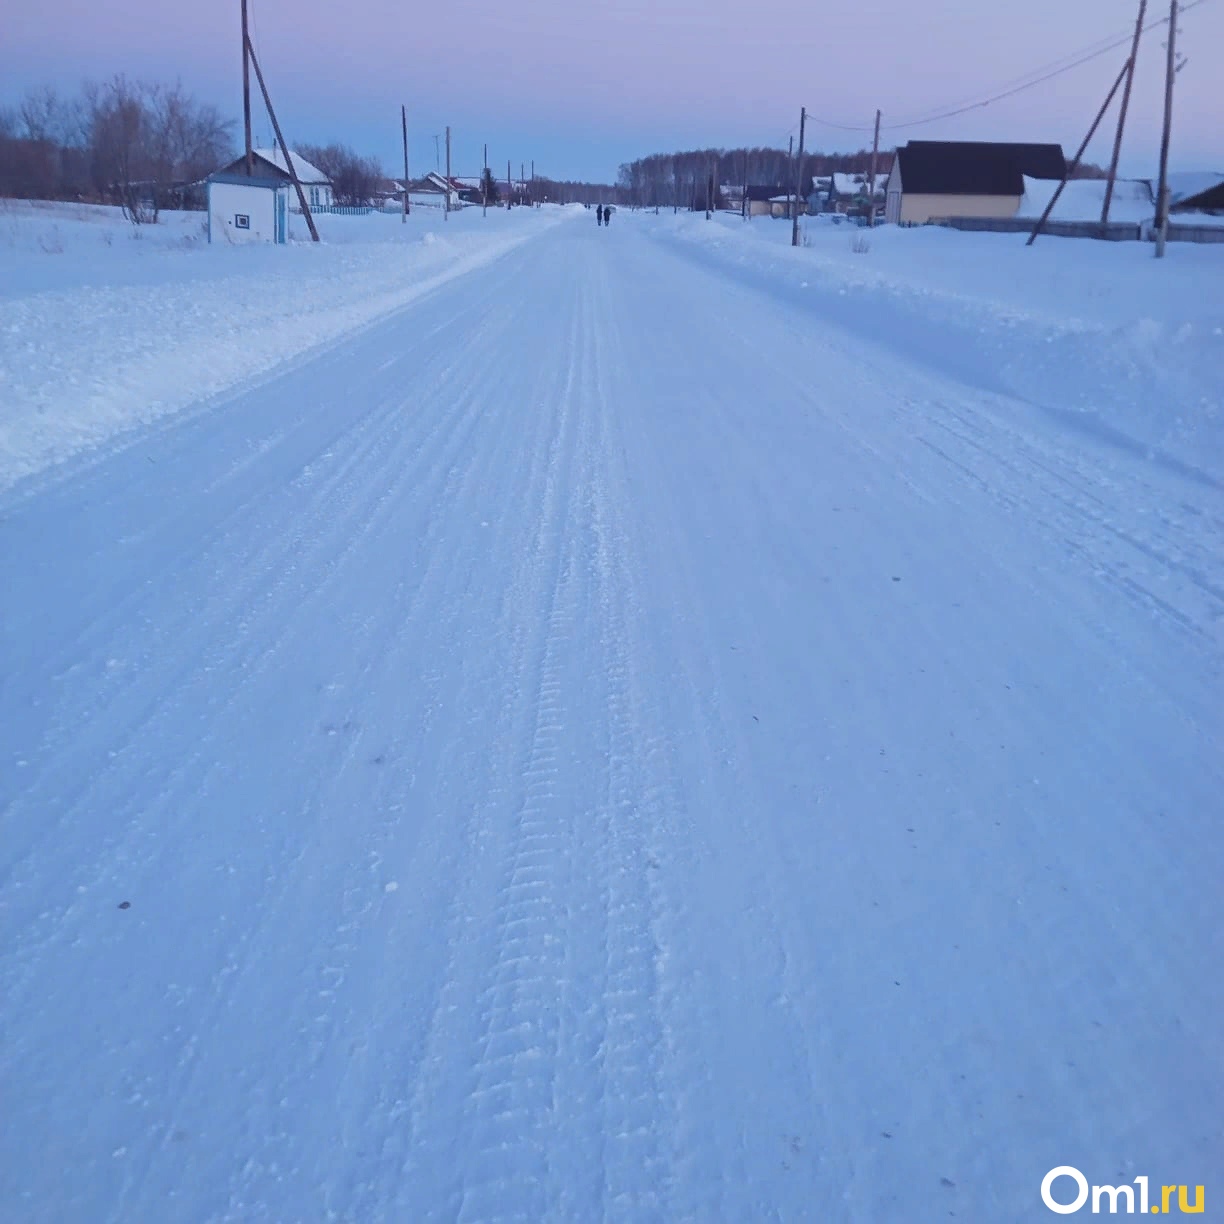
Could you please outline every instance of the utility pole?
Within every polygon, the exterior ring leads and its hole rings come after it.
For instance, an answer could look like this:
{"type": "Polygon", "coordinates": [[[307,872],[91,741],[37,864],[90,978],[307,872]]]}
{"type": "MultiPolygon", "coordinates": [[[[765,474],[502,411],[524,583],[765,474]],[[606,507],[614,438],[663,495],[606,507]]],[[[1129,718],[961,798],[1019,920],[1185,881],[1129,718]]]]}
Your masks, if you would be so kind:
{"type": "Polygon", "coordinates": [[[1078,167],[1086,150],[1119,88],[1122,84],[1130,66],[1129,58],[1124,65],[1096,116],[1088,132],[1067,169],[1065,174],[1027,240],[1026,246],[1031,246],[1044,227],[1067,183],[1078,167]]]}
{"type": "Polygon", "coordinates": [[[1134,35],[1128,70],[1123,90],[1117,127],[1107,181],[1101,217],[1102,227],[1108,223],[1111,203],[1114,190],[1130,96],[1136,68],[1137,58],[1144,22],[1147,0],[1140,0],[1139,10],[1134,35]]]}
{"type": "Polygon", "coordinates": [[[444,220],[449,221],[450,199],[452,189],[451,176],[451,130],[448,124],[445,130],[446,144],[446,190],[444,194],[445,205],[444,220]]]}
{"type": "Polygon", "coordinates": [[[482,188],[482,216],[487,217],[488,195],[488,160],[487,143],[485,143],[483,157],[482,188]]]}
{"type": "Polygon", "coordinates": [[[796,168],[795,194],[796,198],[793,202],[792,247],[799,247],[799,214],[797,203],[803,159],[806,116],[806,108],[801,108],[801,116],[798,157],[798,164],[796,168]]]}
{"type": "Polygon", "coordinates": [[[252,127],[251,114],[249,60],[248,0],[241,0],[241,15],[243,50],[243,102],[245,149],[245,171],[248,178],[253,175],[252,127]]]}
{"type": "Polygon", "coordinates": [[[507,165],[507,208],[509,212],[513,205],[513,192],[511,172],[511,164],[508,158],[507,165]]]}
{"type": "Polygon", "coordinates": [[[531,185],[530,191],[531,203],[533,207],[538,207],[535,189],[535,172],[534,159],[531,160],[531,177],[530,181],[531,185]]]}
{"type": "MultiPolygon", "coordinates": [[[[794,138],[793,135],[789,138],[788,149],[788,164],[793,167],[794,163],[794,138]]],[[[788,200],[788,219],[792,216],[791,202],[788,200]]]]}
{"type": "Polygon", "coordinates": [[[285,158],[287,167],[312,239],[316,243],[320,241],[318,232],[292,158],[275,115],[274,109],[257,59],[248,37],[246,43],[247,54],[254,68],[259,86],[279,145],[285,158]]]}
{"type": "Polygon", "coordinates": [[[869,227],[874,227],[876,215],[875,192],[881,118],[881,111],[877,109],[875,119],[875,123],[869,185],[869,227]]]}
{"type": "Polygon", "coordinates": [[[408,146],[406,115],[406,106],[401,106],[402,119],[403,148],[404,164],[404,178],[403,209],[402,220],[406,223],[410,211],[409,198],[409,179],[408,146]]]}
{"type": "Polygon", "coordinates": [[[748,154],[746,148],[743,153],[742,174],[742,179],[743,193],[741,199],[741,214],[744,221],[748,220],[749,212],[747,195],[748,185],[748,154]]]}
{"type": "Polygon", "coordinates": [[[1174,76],[1176,71],[1175,37],[1178,14],[1178,0],[1171,0],[1167,53],[1165,103],[1160,162],[1159,188],[1157,206],[1156,258],[1164,258],[1167,239],[1169,211],[1168,162],[1171,133],[1174,76]]]}

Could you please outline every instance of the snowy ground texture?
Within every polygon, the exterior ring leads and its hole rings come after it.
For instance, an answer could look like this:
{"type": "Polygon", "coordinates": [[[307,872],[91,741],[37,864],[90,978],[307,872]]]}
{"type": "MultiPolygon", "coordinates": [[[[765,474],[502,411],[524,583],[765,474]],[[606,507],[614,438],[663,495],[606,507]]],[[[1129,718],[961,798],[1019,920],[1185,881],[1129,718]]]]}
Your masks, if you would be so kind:
{"type": "Polygon", "coordinates": [[[6,580],[0,653],[0,1220],[41,1221],[1018,1221],[1050,1219],[1038,1193],[1047,1170],[1073,1164],[1092,1182],[1204,1183],[1210,1220],[1224,1191],[1224,566],[1224,247],[1179,247],[1159,266],[1147,248],[882,229],[857,253],[844,230],[813,224],[809,248],[788,250],[782,223],[618,215],[606,232],[581,212],[463,218],[434,244],[348,228],[352,242],[275,252],[106,246],[76,260],[88,221],[14,221],[0,256],[6,467],[0,526],[6,580]],[[61,230],[62,256],[30,237],[50,223],[61,230]],[[168,302],[186,312],[181,333],[160,319],[168,302]],[[224,302],[246,322],[227,337],[224,302]]]}
{"type": "Polygon", "coordinates": [[[482,221],[479,211],[464,211],[446,219],[436,211],[362,217],[322,216],[317,220],[325,245],[310,244],[301,217],[291,218],[291,234],[302,240],[285,247],[208,246],[203,213],[164,214],[158,226],[133,227],[113,208],[0,202],[0,487],[139,424],[182,410],[244,379],[270,371],[297,354],[346,334],[408,303],[451,277],[478,268],[559,219],[560,210],[538,211],[511,218],[498,210],[482,221]]]}

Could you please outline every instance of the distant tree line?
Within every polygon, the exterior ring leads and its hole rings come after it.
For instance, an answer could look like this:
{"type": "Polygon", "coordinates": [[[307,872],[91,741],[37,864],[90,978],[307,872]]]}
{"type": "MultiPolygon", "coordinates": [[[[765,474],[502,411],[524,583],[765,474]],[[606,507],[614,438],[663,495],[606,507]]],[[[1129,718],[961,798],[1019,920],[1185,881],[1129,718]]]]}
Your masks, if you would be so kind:
{"type": "Polygon", "coordinates": [[[534,197],[536,201],[562,204],[575,203],[594,205],[601,203],[626,203],[617,187],[586,182],[567,180],[556,180],[537,176],[534,182],[534,197]]]}
{"type": "Polygon", "coordinates": [[[31,90],[15,108],[0,111],[0,194],[22,198],[94,200],[119,205],[134,222],[154,220],[160,207],[181,206],[182,188],[206,175],[233,156],[234,122],[224,119],[218,109],[191,96],[178,82],[173,85],[130,80],[120,74],[103,83],[86,82],[75,96],[65,96],[48,87],[31,90]]]}
{"type": "MultiPolygon", "coordinates": [[[[118,74],[105,82],[86,81],[72,96],[46,86],[30,90],[15,107],[0,108],[0,197],[101,202],[120,206],[132,222],[155,221],[161,208],[203,207],[202,179],[239,156],[235,141],[236,123],[223,117],[219,109],[192,96],[182,85],[133,80],[118,74]]],[[[331,178],[335,203],[360,205],[375,201],[385,181],[379,160],[360,156],[345,145],[290,145],[331,178]]]]}

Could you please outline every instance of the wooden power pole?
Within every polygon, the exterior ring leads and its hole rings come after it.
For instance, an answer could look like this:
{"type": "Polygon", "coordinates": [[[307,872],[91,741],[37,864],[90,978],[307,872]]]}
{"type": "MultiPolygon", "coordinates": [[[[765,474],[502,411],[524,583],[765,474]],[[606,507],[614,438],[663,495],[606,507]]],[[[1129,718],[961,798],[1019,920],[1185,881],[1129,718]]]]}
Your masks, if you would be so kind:
{"type": "Polygon", "coordinates": [[[869,186],[869,227],[874,227],[876,215],[875,195],[879,145],[879,139],[881,119],[881,111],[877,109],[875,119],[874,133],[869,186]]]}
{"type": "Polygon", "coordinates": [[[409,175],[408,152],[408,143],[406,117],[406,106],[402,105],[401,109],[402,121],[404,172],[404,184],[402,221],[406,222],[410,211],[409,198],[409,175]]]}
{"type": "Polygon", "coordinates": [[[795,174],[795,187],[793,200],[792,247],[799,247],[799,217],[798,200],[802,171],[804,149],[806,114],[806,108],[801,108],[801,117],[798,156],[795,174]]]}
{"type": "Polygon", "coordinates": [[[444,194],[445,205],[444,214],[444,219],[449,221],[450,203],[450,197],[452,188],[451,179],[451,130],[448,124],[445,130],[446,142],[446,190],[444,194]]]}
{"type": "Polygon", "coordinates": [[[1164,258],[1169,219],[1168,163],[1171,134],[1174,77],[1176,72],[1176,59],[1175,44],[1178,13],[1178,0],[1171,0],[1167,49],[1166,82],[1157,207],[1156,258],[1164,258]]]}
{"type": "Polygon", "coordinates": [[[508,158],[507,165],[507,209],[510,210],[513,205],[513,191],[510,160],[508,158]]]}
{"type": "MultiPolygon", "coordinates": [[[[793,167],[794,163],[794,138],[793,135],[789,138],[788,145],[788,165],[793,167]]],[[[792,216],[792,202],[788,200],[788,210],[787,215],[789,220],[792,216]]]]}
{"type": "Polygon", "coordinates": [[[1129,59],[1123,66],[1105,100],[1099,110],[1088,132],[1067,169],[1064,177],[1055,190],[1050,200],[1027,240],[1026,246],[1032,245],[1050,217],[1067,183],[1078,168],[1086,150],[1118,90],[1121,86],[1130,66],[1129,59]]]}
{"type": "Polygon", "coordinates": [[[487,143],[484,143],[483,150],[482,191],[482,216],[487,216],[488,196],[488,160],[487,143]]]}
{"type": "Polygon", "coordinates": [[[1136,68],[1137,58],[1146,10],[1147,0],[1140,0],[1139,9],[1127,74],[1123,88],[1120,110],[1104,197],[1101,219],[1102,227],[1108,223],[1112,197],[1114,190],[1130,96],[1136,68]]]}
{"type": "Polygon", "coordinates": [[[319,235],[294,163],[282,133],[256,56],[248,35],[247,42],[247,53],[255,70],[257,80],[279,145],[285,158],[286,166],[297,195],[302,212],[312,239],[316,243],[320,241],[319,235]]]}
{"type": "Polygon", "coordinates": [[[243,53],[243,103],[245,150],[245,172],[248,177],[253,176],[252,123],[251,116],[250,79],[249,67],[250,63],[248,49],[250,45],[248,27],[248,0],[241,0],[241,14],[243,53]]]}

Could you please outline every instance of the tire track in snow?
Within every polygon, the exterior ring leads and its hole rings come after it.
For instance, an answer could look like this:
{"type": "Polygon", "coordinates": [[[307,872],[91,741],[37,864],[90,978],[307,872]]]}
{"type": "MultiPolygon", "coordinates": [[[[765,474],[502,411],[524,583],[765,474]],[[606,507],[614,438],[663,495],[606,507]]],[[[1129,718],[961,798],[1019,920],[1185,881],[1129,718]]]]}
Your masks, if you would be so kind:
{"type": "MultiPolygon", "coordinates": [[[[362,925],[380,896],[371,886],[370,874],[384,859],[378,844],[390,837],[394,821],[381,820],[372,831],[375,837],[362,843],[364,856],[352,856],[352,831],[319,823],[341,793],[364,734],[364,728],[349,736],[301,815],[315,814],[281,881],[261,898],[261,919],[242,932],[239,943],[227,952],[226,965],[243,965],[217,994],[214,1018],[237,989],[260,978],[262,958],[275,954],[264,934],[300,906],[329,908],[335,885],[340,887],[334,941],[318,949],[317,1013],[310,1028],[302,1074],[309,1080],[325,1057],[332,1057],[335,1035],[344,1025],[334,1003],[351,972],[349,966],[361,947],[362,925]],[[344,865],[322,894],[315,872],[320,864],[344,865]]],[[[408,655],[407,634],[429,618],[423,611],[436,596],[436,585],[448,572],[451,559],[441,544],[439,529],[452,518],[464,488],[469,488],[478,460],[488,460],[490,446],[471,446],[475,432],[485,421],[495,374],[472,354],[472,360],[456,362],[456,367],[478,372],[475,380],[450,388],[447,370],[438,382],[437,400],[455,395],[446,450],[438,450],[425,474],[406,466],[399,478],[389,483],[354,548],[388,531],[393,512],[402,507],[410,489],[427,509],[420,551],[428,558],[426,569],[407,599],[402,576],[393,597],[382,602],[352,638],[354,657],[364,660],[346,683],[355,717],[361,714],[360,696],[376,685],[392,654],[408,655]]],[[[282,1136],[263,1133],[264,1120],[256,1114],[246,1147],[252,1154],[250,1164],[231,1184],[231,1201],[242,1204],[249,1184],[276,1161],[259,1163],[256,1154],[282,1136]]],[[[189,1077],[168,1095],[175,1100],[194,1098],[203,1072],[193,1049],[189,1077]]],[[[173,1118],[164,1128],[163,1150],[171,1141],[177,1123],[173,1118]]]]}
{"type": "MultiPolygon", "coordinates": [[[[495,648],[471,677],[474,689],[498,694],[497,709],[485,733],[487,785],[483,802],[468,812],[455,864],[457,887],[447,909],[444,966],[432,1014],[424,1028],[418,1069],[400,1068],[393,1083],[384,1086],[377,1103],[385,1118],[385,1133],[373,1177],[362,1188],[358,1201],[362,1217],[397,1218],[420,1213],[422,1203],[450,1203],[449,1212],[457,1214],[463,1201],[465,1169],[453,1159],[454,1145],[464,1122],[460,1081],[470,1089],[483,1023],[476,996],[498,962],[491,941],[497,931],[512,830],[514,796],[521,793],[521,745],[533,729],[527,697],[532,657],[539,658],[540,645],[531,646],[548,586],[540,565],[549,558],[549,531],[557,548],[555,515],[566,442],[566,416],[573,393],[573,356],[580,331],[572,310],[568,342],[559,348],[563,361],[545,360],[521,410],[530,410],[531,430],[515,442],[528,461],[524,494],[505,503],[512,531],[529,530],[526,538],[507,537],[501,544],[500,564],[513,563],[488,637],[495,648]]],[[[566,279],[555,302],[562,318],[572,289],[566,279]]],[[[521,422],[507,415],[511,430],[521,422]]]]}
{"type": "MultiPolygon", "coordinates": [[[[144,586],[126,601],[122,618],[110,610],[91,624],[65,650],[64,658],[92,657],[91,663],[70,665],[63,678],[84,665],[102,669],[101,655],[141,653],[145,661],[162,663],[161,650],[170,649],[181,661],[168,678],[159,670],[130,677],[122,668],[108,698],[82,714],[88,721],[85,735],[76,721],[58,731],[75,756],[91,750],[98,764],[80,774],[90,784],[112,770],[161,712],[163,688],[178,691],[203,668],[216,670],[227,662],[225,655],[205,661],[203,652],[213,639],[215,622],[223,615],[238,615],[235,638],[249,633],[257,610],[274,619],[281,607],[308,592],[304,580],[296,596],[289,594],[290,579],[301,570],[306,572],[342,538],[362,511],[354,499],[354,481],[360,481],[376,498],[400,457],[392,444],[404,435],[403,402],[396,396],[379,402],[355,426],[349,424],[292,483],[307,499],[284,531],[285,490],[277,484],[259,486],[254,496],[223,516],[219,527],[208,532],[214,542],[192,567],[200,575],[210,565],[218,576],[238,574],[239,582],[207,587],[202,604],[183,598],[176,618],[157,626],[145,620],[153,635],[138,634],[126,649],[107,639],[123,635],[125,617],[151,596],[144,586]],[[115,712],[131,701],[136,686],[145,688],[143,714],[116,723],[115,712]],[[321,461],[327,468],[323,481],[315,484],[314,465],[321,461]],[[368,466],[374,457],[383,461],[372,482],[368,466]],[[269,517],[253,528],[250,520],[258,510],[269,517]],[[336,504],[348,510],[348,519],[333,514],[336,504]]],[[[19,801],[45,810],[51,791],[63,796],[60,770],[33,781],[26,794],[14,799],[13,811],[20,811],[19,801]]],[[[79,808],[71,805],[57,821],[27,822],[38,838],[28,849],[50,840],[65,821],[78,814],[79,808]]],[[[417,446],[428,462],[427,450],[455,420],[443,416],[417,446]]],[[[328,369],[343,356],[330,351],[310,373],[325,383],[328,369]]],[[[479,327],[494,313],[486,303],[479,327]]],[[[445,356],[435,360],[446,376],[445,356]]],[[[52,742],[45,751],[58,751],[52,742]]]]}
{"type": "Polygon", "coordinates": [[[550,1187],[550,1114],[556,1070],[561,979],[566,926],[560,876],[574,818],[557,796],[559,753],[568,717],[562,665],[580,609],[575,544],[570,523],[572,490],[577,483],[578,436],[585,407],[577,387],[584,320],[579,312],[547,466],[533,560],[537,593],[527,609],[536,639],[521,686],[532,693],[528,748],[516,770],[518,799],[490,922],[495,931],[493,963],[480,975],[485,987],[474,1002],[484,1019],[473,1059],[460,1134],[470,1159],[461,1190],[457,1219],[461,1222],[497,1218],[543,1219],[550,1187]]]}
{"type": "MultiPolygon", "coordinates": [[[[346,505],[350,513],[337,524],[331,539],[344,541],[345,558],[378,524],[380,514],[384,524],[395,497],[423,474],[411,464],[398,465],[400,449],[390,446],[384,448],[383,465],[373,471],[369,497],[356,497],[358,481],[346,505]],[[399,465],[398,483],[387,480],[399,465]]],[[[432,466],[432,475],[425,483],[426,490],[456,455],[465,453],[472,426],[480,414],[482,397],[469,387],[468,393],[459,396],[453,412],[432,426],[422,455],[432,466]],[[466,433],[456,432],[466,427],[466,433]]],[[[255,664],[244,672],[244,682],[212,721],[223,724],[228,710],[264,676],[272,664],[275,651],[311,607],[327,601],[338,565],[329,566],[328,579],[318,586],[306,602],[296,602],[293,613],[273,634],[271,649],[256,650],[255,664]]],[[[168,807],[175,793],[192,794],[198,786],[207,791],[208,780],[217,770],[217,763],[208,763],[208,743],[203,744],[200,751],[169,775],[161,802],[168,807]],[[197,774],[203,762],[203,777],[197,774]]],[[[87,864],[97,884],[119,873],[123,861],[140,868],[142,855],[132,843],[149,837],[136,829],[105,859],[87,864]]],[[[66,920],[85,920],[87,907],[71,907],[49,928],[46,939],[52,941],[64,938],[66,920]]],[[[284,607],[292,599],[269,600],[264,621],[271,625],[283,616],[284,607]]],[[[329,496],[320,509],[326,515],[334,505],[338,482],[332,481],[323,489],[329,496]]],[[[35,945],[28,938],[17,954],[33,966],[35,945]]],[[[246,931],[225,963],[235,964],[237,953],[256,932],[246,931]]],[[[377,441],[360,449],[360,455],[368,461],[378,455],[377,441]]],[[[288,894],[294,874],[289,872],[280,888],[280,897],[288,894]]],[[[300,519],[302,536],[310,533],[310,520],[300,519]]],[[[389,400],[384,412],[394,416],[397,405],[389,400]]],[[[275,903],[262,911],[267,918],[275,912],[275,903]]],[[[395,428],[388,428],[378,436],[390,438],[395,428]]],[[[159,827],[157,836],[164,839],[165,831],[159,827]]],[[[349,745],[349,756],[355,749],[356,743],[349,745]]],[[[18,992],[16,982],[10,999],[18,992]]],[[[148,815],[141,824],[149,826],[148,815]]],[[[268,639],[263,637],[263,646],[268,647],[268,639]]]]}
{"type": "Polygon", "coordinates": [[[645,663],[625,620],[641,614],[633,574],[635,564],[622,519],[629,505],[620,456],[622,450],[613,414],[617,399],[613,375],[625,364],[617,311],[611,307],[606,255],[599,263],[600,275],[592,290],[601,304],[594,317],[589,398],[592,405],[593,431],[584,518],[599,629],[607,722],[601,736],[607,761],[602,805],[598,814],[604,963],[600,1052],[603,1162],[603,1210],[615,1218],[667,1219],[672,1173],[667,1145],[675,1130],[675,1092],[663,1079],[663,1065],[668,1056],[667,1027],[660,977],[666,966],[659,912],[669,904],[662,898],[657,876],[662,864],[659,846],[670,794],[653,772],[657,717],[639,687],[645,663]]]}

